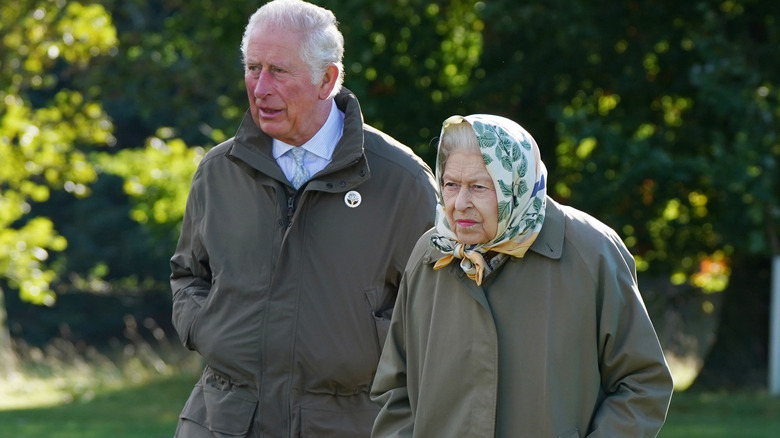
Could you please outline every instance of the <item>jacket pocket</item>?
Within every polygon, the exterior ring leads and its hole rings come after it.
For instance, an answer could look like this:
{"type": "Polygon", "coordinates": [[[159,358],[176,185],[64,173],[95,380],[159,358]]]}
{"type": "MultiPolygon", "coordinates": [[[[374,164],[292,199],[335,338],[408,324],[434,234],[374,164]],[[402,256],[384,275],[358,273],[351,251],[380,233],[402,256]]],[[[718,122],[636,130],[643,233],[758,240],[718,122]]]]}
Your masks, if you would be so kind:
{"type": "Polygon", "coordinates": [[[195,388],[182,412],[181,417],[199,424],[218,436],[245,437],[248,433],[254,417],[258,402],[257,398],[247,388],[233,384],[227,378],[206,372],[199,383],[195,388]]]}
{"type": "Polygon", "coordinates": [[[382,302],[380,292],[376,289],[370,289],[365,291],[365,295],[367,299],[376,330],[377,343],[379,355],[380,355],[389,330],[393,307],[392,306],[382,302]]]}
{"type": "Polygon", "coordinates": [[[216,432],[231,436],[246,436],[252,422],[258,401],[237,391],[232,390],[226,391],[219,389],[204,387],[204,395],[207,415],[208,427],[212,432],[216,432]]]}

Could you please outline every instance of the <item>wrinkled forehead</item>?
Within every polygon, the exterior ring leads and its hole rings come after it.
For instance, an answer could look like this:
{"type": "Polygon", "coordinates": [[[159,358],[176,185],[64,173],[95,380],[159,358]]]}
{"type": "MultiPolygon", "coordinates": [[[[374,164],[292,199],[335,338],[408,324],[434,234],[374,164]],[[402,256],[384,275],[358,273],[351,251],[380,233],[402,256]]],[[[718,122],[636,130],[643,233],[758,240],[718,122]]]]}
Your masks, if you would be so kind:
{"type": "Polygon", "coordinates": [[[492,179],[491,175],[486,166],[483,155],[479,151],[465,150],[456,150],[451,153],[442,170],[442,178],[447,179],[469,181],[492,179]]]}
{"type": "Polygon", "coordinates": [[[277,63],[282,62],[286,64],[299,60],[303,36],[298,32],[287,32],[283,33],[273,28],[258,27],[252,31],[248,38],[246,48],[246,56],[250,61],[254,58],[273,58],[263,60],[277,63]]]}

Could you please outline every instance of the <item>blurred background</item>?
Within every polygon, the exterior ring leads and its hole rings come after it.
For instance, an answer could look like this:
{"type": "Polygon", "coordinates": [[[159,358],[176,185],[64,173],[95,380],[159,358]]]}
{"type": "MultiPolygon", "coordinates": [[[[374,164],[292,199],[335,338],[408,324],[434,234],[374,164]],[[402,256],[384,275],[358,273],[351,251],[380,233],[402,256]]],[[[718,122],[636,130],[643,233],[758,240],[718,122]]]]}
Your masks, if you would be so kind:
{"type": "MultiPolygon", "coordinates": [[[[402,141],[433,166],[435,140],[443,120],[453,114],[494,113],[516,120],[535,136],[549,171],[550,196],[592,214],[618,231],[636,258],[642,292],[675,376],[676,394],[663,436],[773,436],[780,427],[780,402],[768,390],[770,339],[772,260],[780,255],[780,138],[780,2],[756,0],[673,1],[517,0],[317,0],[336,14],[346,41],[346,87],[358,95],[366,121],[402,141]]],[[[247,107],[239,45],[247,18],[264,2],[200,0],[17,0],[0,3],[0,406],[0,436],[172,436],[177,415],[200,368],[197,358],[182,349],[171,327],[168,260],[174,248],[192,173],[206,150],[232,136],[247,107]]]]}

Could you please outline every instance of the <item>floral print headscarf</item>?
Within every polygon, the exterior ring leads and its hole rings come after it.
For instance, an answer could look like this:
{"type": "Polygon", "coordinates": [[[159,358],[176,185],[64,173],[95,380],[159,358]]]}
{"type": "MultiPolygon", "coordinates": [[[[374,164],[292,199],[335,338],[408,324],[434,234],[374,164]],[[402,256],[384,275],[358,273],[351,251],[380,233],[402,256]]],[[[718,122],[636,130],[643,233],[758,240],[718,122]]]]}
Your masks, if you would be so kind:
{"type": "Polygon", "coordinates": [[[449,125],[460,123],[469,123],[475,131],[487,170],[492,177],[498,200],[498,224],[496,236],[489,242],[470,245],[460,242],[448,223],[441,194],[444,170],[441,164],[441,151],[437,159],[436,176],[439,188],[439,200],[436,210],[436,231],[431,237],[431,245],[446,255],[435,263],[434,270],[449,265],[456,258],[461,259],[460,266],[470,278],[480,285],[484,276],[488,275],[506,256],[523,257],[541,230],[545,214],[547,172],[534,139],[525,129],[510,119],[494,115],[476,114],[468,116],[453,116],[444,121],[440,139],[449,125]],[[489,252],[498,253],[487,263],[484,255],[489,252]]]}

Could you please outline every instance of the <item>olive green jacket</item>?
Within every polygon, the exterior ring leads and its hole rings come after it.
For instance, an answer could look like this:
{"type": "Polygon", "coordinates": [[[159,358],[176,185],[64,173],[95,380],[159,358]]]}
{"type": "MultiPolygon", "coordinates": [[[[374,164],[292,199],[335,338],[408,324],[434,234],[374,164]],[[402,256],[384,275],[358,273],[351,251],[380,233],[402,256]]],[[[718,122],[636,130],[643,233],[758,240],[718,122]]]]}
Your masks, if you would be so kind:
{"type": "Polygon", "coordinates": [[[637,286],[634,260],[617,235],[609,228],[584,213],[560,205],[548,198],[546,217],[541,232],[524,258],[509,258],[478,286],[464,274],[457,261],[435,272],[431,265],[443,255],[429,245],[430,232],[422,236],[409,259],[371,395],[383,407],[374,425],[373,437],[411,437],[432,438],[467,437],[538,438],[557,437],[628,438],[655,437],[664,421],[672,391],[672,379],[637,286]]]}
{"type": "Polygon", "coordinates": [[[202,160],[193,178],[178,246],[172,260],[173,322],[184,345],[200,354],[207,366],[180,416],[202,428],[202,436],[335,437],[367,437],[378,409],[368,394],[382,347],[403,269],[416,239],[432,224],[435,202],[434,180],[429,168],[405,146],[364,123],[357,99],[346,89],[336,97],[337,106],[345,113],[343,134],[329,165],[295,192],[272,156],[272,139],[262,132],[247,113],[235,137],[211,149],[202,160]]]}

